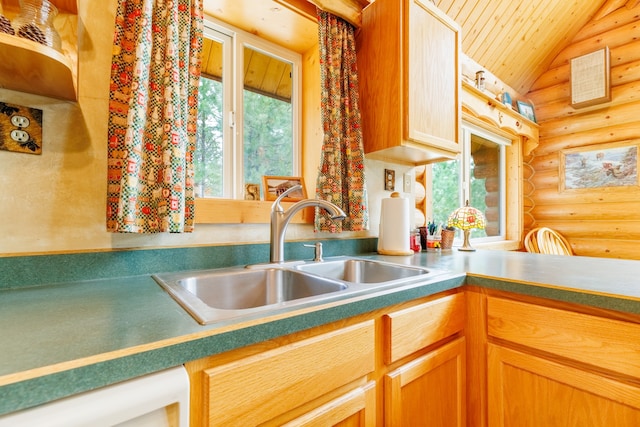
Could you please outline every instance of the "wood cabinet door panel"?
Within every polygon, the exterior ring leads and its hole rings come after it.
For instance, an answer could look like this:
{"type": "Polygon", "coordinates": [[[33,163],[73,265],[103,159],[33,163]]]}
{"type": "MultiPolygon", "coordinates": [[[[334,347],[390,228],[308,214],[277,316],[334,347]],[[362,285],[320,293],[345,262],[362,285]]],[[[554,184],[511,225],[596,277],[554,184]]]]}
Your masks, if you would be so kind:
{"type": "Polygon", "coordinates": [[[575,368],[567,366],[493,344],[489,344],[489,367],[488,386],[489,406],[488,411],[489,427],[504,427],[508,426],[523,427],[557,426],[604,427],[634,427],[640,425],[640,388],[575,368]]]}
{"type": "Polygon", "coordinates": [[[384,425],[390,427],[412,426],[449,427],[462,427],[466,425],[465,406],[466,382],[465,363],[465,339],[461,337],[398,368],[384,377],[384,400],[385,404],[384,425]]]}
{"type": "Polygon", "coordinates": [[[461,85],[460,80],[460,66],[458,62],[460,47],[460,28],[444,14],[426,0],[411,0],[406,12],[409,24],[406,26],[405,43],[409,51],[406,57],[405,77],[407,82],[405,86],[405,113],[407,117],[404,130],[405,139],[421,143],[434,144],[440,148],[458,151],[461,111],[459,103],[461,85]]]}

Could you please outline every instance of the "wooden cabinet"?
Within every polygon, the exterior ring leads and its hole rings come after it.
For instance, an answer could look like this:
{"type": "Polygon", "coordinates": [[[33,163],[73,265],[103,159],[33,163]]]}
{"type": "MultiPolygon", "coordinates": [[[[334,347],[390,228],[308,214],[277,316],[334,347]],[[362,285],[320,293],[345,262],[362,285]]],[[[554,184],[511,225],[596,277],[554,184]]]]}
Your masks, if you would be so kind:
{"type": "Polygon", "coordinates": [[[370,320],[283,345],[245,357],[235,358],[225,354],[185,364],[190,374],[192,398],[191,426],[226,426],[281,425],[288,422],[306,425],[342,425],[361,420],[360,426],[375,418],[375,397],[374,384],[368,383],[366,375],[374,371],[374,322],[370,320]]]}
{"type": "Polygon", "coordinates": [[[461,334],[465,327],[466,317],[465,297],[463,293],[459,293],[385,315],[383,321],[385,332],[385,362],[391,364],[399,360],[400,366],[393,369],[384,376],[384,425],[389,427],[422,425],[435,426],[453,426],[462,427],[466,425],[466,407],[465,403],[466,389],[465,340],[461,334]],[[419,354],[411,359],[410,354],[419,354]],[[427,349],[424,354],[419,351],[427,349]]]}
{"type": "Polygon", "coordinates": [[[499,298],[489,297],[487,304],[487,329],[490,342],[488,346],[488,426],[563,426],[567,425],[628,427],[640,425],[640,324],[573,311],[499,298]]]}
{"type": "Polygon", "coordinates": [[[460,151],[459,144],[461,120],[460,95],[461,90],[460,53],[460,30],[457,24],[428,0],[377,0],[363,11],[361,28],[357,39],[360,98],[365,153],[370,158],[416,165],[452,158],[460,151]]]}
{"type": "Polygon", "coordinates": [[[443,426],[462,427],[466,425],[465,406],[466,380],[465,367],[465,339],[461,337],[405,364],[388,374],[384,378],[385,412],[385,426],[393,427],[422,425],[427,426],[443,426]]]}
{"type": "Polygon", "coordinates": [[[191,384],[191,426],[252,426],[256,425],[317,426],[341,426],[414,425],[418,419],[432,425],[463,426],[465,417],[465,341],[463,335],[465,324],[465,293],[448,291],[444,293],[363,314],[353,318],[187,363],[191,384]]]}

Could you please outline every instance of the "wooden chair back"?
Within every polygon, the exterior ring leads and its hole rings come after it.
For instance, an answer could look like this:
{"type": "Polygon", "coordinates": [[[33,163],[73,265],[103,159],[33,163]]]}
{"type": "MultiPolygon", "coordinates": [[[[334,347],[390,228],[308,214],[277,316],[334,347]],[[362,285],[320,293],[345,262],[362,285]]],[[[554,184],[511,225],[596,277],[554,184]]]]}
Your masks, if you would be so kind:
{"type": "Polygon", "coordinates": [[[564,255],[569,256],[573,255],[569,242],[559,233],[547,227],[537,227],[528,232],[524,239],[524,245],[527,251],[533,253],[564,255]]]}

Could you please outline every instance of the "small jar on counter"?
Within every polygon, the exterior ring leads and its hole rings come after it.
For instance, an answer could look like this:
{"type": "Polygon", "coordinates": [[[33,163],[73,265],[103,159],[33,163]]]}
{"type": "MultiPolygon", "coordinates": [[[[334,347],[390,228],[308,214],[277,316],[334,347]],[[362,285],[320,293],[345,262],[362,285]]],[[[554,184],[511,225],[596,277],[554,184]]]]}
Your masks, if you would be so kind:
{"type": "Polygon", "coordinates": [[[420,252],[422,248],[421,247],[421,238],[419,229],[415,229],[410,232],[410,249],[415,252],[420,252]]]}

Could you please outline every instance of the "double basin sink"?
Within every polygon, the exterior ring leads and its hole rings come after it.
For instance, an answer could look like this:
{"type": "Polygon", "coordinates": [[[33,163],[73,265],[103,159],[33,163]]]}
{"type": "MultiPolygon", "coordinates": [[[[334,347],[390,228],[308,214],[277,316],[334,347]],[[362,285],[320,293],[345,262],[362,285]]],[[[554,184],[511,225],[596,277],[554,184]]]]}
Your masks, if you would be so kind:
{"type": "Polygon", "coordinates": [[[444,272],[423,267],[402,265],[376,260],[348,257],[338,257],[319,262],[305,262],[286,264],[268,264],[246,268],[239,267],[174,273],[157,274],[152,277],[185,309],[201,324],[205,324],[233,320],[256,318],[265,315],[341,299],[392,287],[429,279],[433,276],[444,272]]]}

